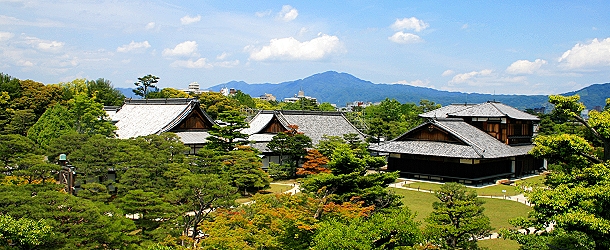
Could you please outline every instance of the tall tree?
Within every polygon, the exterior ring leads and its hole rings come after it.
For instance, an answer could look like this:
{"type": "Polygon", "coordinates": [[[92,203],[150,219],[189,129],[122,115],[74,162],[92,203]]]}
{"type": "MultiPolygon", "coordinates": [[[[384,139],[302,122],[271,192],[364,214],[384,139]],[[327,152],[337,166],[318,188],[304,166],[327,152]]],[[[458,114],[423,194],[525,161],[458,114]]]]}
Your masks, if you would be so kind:
{"type": "Polygon", "coordinates": [[[219,114],[218,118],[226,124],[222,126],[218,125],[214,125],[209,131],[210,136],[206,139],[210,142],[205,146],[210,149],[217,149],[228,152],[237,148],[238,146],[247,144],[249,142],[245,139],[249,136],[240,132],[242,129],[250,126],[245,120],[245,117],[236,112],[230,112],[226,111],[219,114]]]}
{"type": "MultiPolygon", "coordinates": [[[[555,110],[564,115],[571,118],[585,126],[594,136],[594,137],[602,142],[604,150],[603,160],[605,161],[610,160],[610,111],[606,110],[600,112],[593,110],[590,111],[588,120],[583,119],[580,114],[585,108],[584,104],[579,101],[580,97],[577,95],[566,97],[558,95],[551,95],[549,98],[549,102],[555,105],[555,110]]],[[[610,97],[606,100],[607,106],[610,105],[610,97]]]]}
{"type": "Polygon", "coordinates": [[[491,230],[490,222],[489,218],[484,215],[483,201],[478,198],[476,192],[467,190],[465,186],[457,183],[445,183],[439,190],[435,192],[435,195],[440,201],[432,203],[434,211],[425,219],[428,223],[425,231],[430,240],[436,243],[443,249],[477,249],[476,243],[478,238],[488,235],[491,230]]]}
{"type": "Polygon", "coordinates": [[[280,161],[280,165],[282,165],[284,156],[289,156],[290,174],[292,176],[294,176],[300,160],[307,154],[307,149],[312,147],[311,140],[309,137],[298,131],[298,126],[294,125],[291,125],[288,131],[281,132],[274,136],[271,141],[267,144],[267,148],[275,153],[279,154],[280,161]]]}
{"type": "Polygon", "coordinates": [[[158,91],[158,87],[154,84],[158,83],[159,77],[150,74],[145,76],[138,78],[138,81],[133,84],[137,87],[133,91],[136,95],[140,96],[143,98],[148,98],[148,96],[149,92],[154,91],[158,91]]]}
{"type": "Polygon", "coordinates": [[[115,88],[110,81],[103,78],[99,78],[96,80],[92,80],[86,81],[87,91],[87,95],[92,98],[94,98],[97,102],[101,103],[105,106],[121,106],[125,98],[121,91],[115,88]]]}

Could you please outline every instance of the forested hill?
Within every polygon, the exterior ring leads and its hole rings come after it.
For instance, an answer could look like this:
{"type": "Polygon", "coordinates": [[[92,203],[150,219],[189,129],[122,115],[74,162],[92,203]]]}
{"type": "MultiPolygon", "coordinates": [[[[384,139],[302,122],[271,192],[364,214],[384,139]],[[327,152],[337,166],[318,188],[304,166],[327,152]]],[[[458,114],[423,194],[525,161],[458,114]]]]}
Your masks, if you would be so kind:
{"type": "MultiPolygon", "coordinates": [[[[262,84],[251,84],[241,81],[233,81],[211,87],[212,91],[218,91],[223,87],[234,88],[255,97],[268,93],[272,94],[281,101],[286,97],[293,97],[301,88],[305,93],[305,95],[315,97],[321,102],[328,102],[343,106],[347,103],[355,101],[378,102],[386,98],[393,98],[402,103],[409,102],[418,102],[422,99],[428,99],[444,106],[453,103],[479,103],[492,100],[498,101],[520,109],[548,106],[548,95],[498,95],[442,91],[429,88],[397,84],[376,84],[358,78],[349,74],[329,71],[322,73],[316,74],[303,79],[275,84],[266,83],[262,84]]],[[[566,95],[579,94],[587,107],[605,106],[605,98],[610,98],[610,83],[592,85],[574,92],[562,93],[566,95]]]]}

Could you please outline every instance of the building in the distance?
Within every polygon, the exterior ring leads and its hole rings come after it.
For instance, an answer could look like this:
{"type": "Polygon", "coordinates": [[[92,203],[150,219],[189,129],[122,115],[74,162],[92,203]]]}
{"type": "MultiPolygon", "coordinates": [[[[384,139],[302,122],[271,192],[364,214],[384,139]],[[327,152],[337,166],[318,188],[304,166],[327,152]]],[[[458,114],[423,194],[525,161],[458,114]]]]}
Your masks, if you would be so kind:
{"type": "Polygon", "coordinates": [[[293,103],[295,103],[302,99],[305,99],[310,100],[317,103],[317,99],[313,97],[307,96],[304,95],[304,91],[301,89],[294,97],[284,98],[284,102],[293,103]]]}
{"type": "Polygon", "coordinates": [[[188,86],[188,88],[186,89],[182,89],[181,91],[191,94],[199,94],[207,92],[209,92],[209,90],[202,90],[200,89],[200,85],[196,82],[191,82],[188,86]]]}
{"type": "Polygon", "coordinates": [[[276,97],[271,94],[266,93],[257,98],[265,101],[276,101],[276,97]]]}

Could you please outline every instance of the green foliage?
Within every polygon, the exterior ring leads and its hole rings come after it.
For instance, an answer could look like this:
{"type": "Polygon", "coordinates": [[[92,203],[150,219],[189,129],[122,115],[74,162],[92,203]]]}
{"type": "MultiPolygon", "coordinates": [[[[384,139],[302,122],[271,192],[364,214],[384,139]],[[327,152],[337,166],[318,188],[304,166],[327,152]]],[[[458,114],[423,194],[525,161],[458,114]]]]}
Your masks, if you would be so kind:
{"type": "Polygon", "coordinates": [[[324,102],[320,104],[318,108],[319,108],[320,111],[336,111],[336,108],[329,103],[328,102],[324,102]]]}
{"type": "Polygon", "coordinates": [[[256,109],[256,104],[252,97],[249,95],[244,93],[240,90],[237,90],[236,93],[229,97],[232,99],[237,100],[238,103],[243,107],[251,108],[252,109],[256,109]]]}
{"type": "Polygon", "coordinates": [[[422,120],[417,116],[421,113],[429,111],[441,106],[427,100],[420,100],[420,107],[413,103],[408,103],[402,104],[394,99],[387,98],[378,105],[369,106],[365,108],[365,120],[368,126],[367,133],[376,141],[380,138],[393,139],[419,124],[422,120]]]}
{"type": "Polygon", "coordinates": [[[334,218],[322,222],[312,240],[312,245],[311,249],[392,249],[402,247],[410,247],[422,241],[422,236],[418,227],[418,223],[414,222],[414,214],[410,212],[407,208],[398,208],[385,211],[383,210],[375,213],[369,217],[357,217],[346,221],[334,218]]]}
{"type": "Polygon", "coordinates": [[[28,133],[28,137],[33,141],[42,146],[47,146],[52,139],[60,137],[62,135],[68,134],[75,131],[72,126],[70,114],[68,110],[64,107],[60,105],[55,105],[47,110],[29,130],[28,133]]]}
{"type": "Polygon", "coordinates": [[[285,155],[289,157],[290,172],[290,176],[295,176],[299,161],[305,156],[307,155],[307,149],[311,148],[312,144],[311,139],[307,136],[302,133],[298,132],[298,126],[292,126],[289,131],[279,133],[274,136],[271,141],[267,144],[267,148],[279,155],[280,161],[280,165],[284,165],[283,160],[285,155]]]}
{"type": "Polygon", "coordinates": [[[96,80],[90,80],[85,82],[87,89],[87,96],[106,106],[119,106],[123,104],[125,97],[120,90],[114,88],[111,82],[103,78],[99,78],[96,80]]]}
{"type": "Polygon", "coordinates": [[[199,100],[204,110],[214,119],[218,119],[218,114],[225,112],[229,112],[234,113],[239,112],[240,105],[238,101],[234,99],[229,98],[225,96],[220,93],[214,92],[205,92],[196,96],[199,100]]]}
{"type": "Polygon", "coordinates": [[[218,118],[227,124],[223,126],[218,125],[214,125],[212,129],[209,130],[210,137],[207,138],[208,142],[205,148],[211,149],[215,149],[227,152],[236,149],[238,146],[245,145],[249,142],[245,139],[249,136],[240,132],[243,129],[249,127],[249,124],[245,121],[245,117],[235,112],[231,112],[225,111],[218,115],[218,118]]]}
{"type": "Polygon", "coordinates": [[[190,98],[191,96],[187,93],[183,91],[172,88],[164,88],[159,91],[155,92],[151,92],[148,94],[148,98],[190,98]]]}
{"type": "Polygon", "coordinates": [[[33,249],[39,246],[45,245],[53,236],[53,228],[44,220],[34,220],[26,218],[15,219],[8,215],[0,215],[0,247],[6,248],[11,247],[15,247],[19,249],[33,249]]]}
{"type": "Polygon", "coordinates": [[[482,200],[478,198],[476,192],[467,190],[465,186],[457,183],[447,183],[438,191],[434,194],[441,202],[433,202],[433,211],[426,220],[428,223],[424,232],[431,241],[441,246],[442,249],[477,249],[477,239],[484,236],[488,235],[491,230],[490,221],[488,217],[483,214],[484,209],[482,200]]]}
{"type": "Polygon", "coordinates": [[[18,161],[29,154],[37,152],[37,147],[33,141],[21,135],[12,134],[8,135],[0,135],[0,163],[3,168],[3,171],[7,171],[9,168],[13,168],[18,161]]]}
{"type": "Polygon", "coordinates": [[[138,78],[138,81],[133,84],[137,87],[133,91],[136,95],[140,96],[143,98],[148,98],[148,94],[151,92],[158,92],[158,87],[154,84],[158,83],[159,77],[150,74],[145,76],[138,78]]]}

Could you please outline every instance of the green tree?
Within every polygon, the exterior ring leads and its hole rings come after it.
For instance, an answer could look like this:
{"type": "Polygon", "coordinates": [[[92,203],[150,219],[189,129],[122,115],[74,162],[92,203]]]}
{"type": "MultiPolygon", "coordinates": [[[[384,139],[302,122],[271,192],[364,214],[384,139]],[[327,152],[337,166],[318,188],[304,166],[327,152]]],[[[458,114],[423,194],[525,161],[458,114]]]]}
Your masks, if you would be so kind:
{"type": "Polygon", "coordinates": [[[240,104],[237,100],[229,98],[225,96],[220,93],[214,92],[205,92],[198,95],[196,95],[205,111],[214,119],[217,119],[218,115],[226,111],[234,113],[239,111],[240,104]]]}
{"type": "Polygon", "coordinates": [[[246,150],[234,150],[217,156],[222,164],[220,170],[217,174],[226,174],[232,186],[243,192],[244,195],[269,187],[270,180],[266,172],[262,171],[262,162],[260,157],[255,152],[246,150]]]}
{"type": "Polygon", "coordinates": [[[283,160],[284,156],[289,156],[290,174],[292,176],[294,176],[300,160],[307,154],[307,149],[312,147],[311,140],[309,137],[298,131],[298,126],[292,124],[289,131],[281,132],[274,136],[271,141],[267,144],[267,148],[275,153],[279,154],[280,161],[280,165],[283,165],[283,160]]]}
{"type": "Polygon", "coordinates": [[[231,98],[238,101],[241,106],[246,107],[251,109],[255,109],[256,108],[256,104],[252,97],[249,95],[244,93],[240,90],[237,90],[235,94],[229,97],[231,98]]]}
{"type": "Polygon", "coordinates": [[[19,110],[14,111],[10,123],[6,124],[5,129],[6,133],[11,134],[19,134],[25,136],[27,135],[27,132],[31,126],[32,126],[36,123],[37,119],[36,115],[33,110],[29,109],[19,110]]]}
{"type": "Polygon", "coordinates": [[[172,88],[164,88],[157,92],[150,92],[148,96],[148,98],[190,98],[191,96],[187,93],[183,91],[172,88]]]}
{"type": "Polygon", "coordinates": [[[478,198],[476,192],[467,190],[465,186],[457,183],[445,183],[439,190],[435,192],[435,196],[441,201],[432,203],[434,211],[425,219],[428,223],[425,230],[427,237],[433,242],[437,244],[443,249],[477,249],[478,247],[476,243],[478,239],[489,234],[492,229],[489,218],[484,215],[483,201],[478,198]]]}
{"type": "Polygon", "coordinates": [[[158,87],[154,84],[158,83],[159,77],[150,74],[145,76],[138,78],[138,81],[133,84],[137,87],[133,91],[136,95],[140,96],[143,98],[148,98],[148,95],[151,91],[154,92],[158,91],[158,87]]]}
{"type": "Polygon", "coordinates": [[[75,131],[82,134],[100,134],[106,136],[113,136],[116,128],[111,122],[107,114],[103,108],[103,104],[94,101],[94,99],[90,98],[83,94],[79,94],[69,101],[69,111],[72,123],[72,126],[75,131]]]}
{"type": "Polygon", "coordinates": [[[72,119],[68,110],[64,107],[58,104],[48,109],[28,131],[28,137],[33,141],[42,146],[47,146],[52,139],[60,137],[62,135],[68,134],[75,131],[73,127],[72,119]]]}
{"type": "Polygon", "coordinates": [[[414,220],[415,215],[406,208],[396,208],[374,213],[369,217],[362,216],[347,220],[333,218],[323,221],[312,240],[312,245],[311,249],[393,249],[403,247],[408,248],[422,242],[422,236],[417,224],[414,220]]]}
{"type": "Polygon", "coordinates": [[[87,89],[87,95],[105,106],[121,106],[125,98],[121,91],[115,88],[110,81],[103,78],[99,78],[96,80],[90,80],[85,82],[87,89]]]}
{"type": "Polygon", "coordinates": [[[10,249],[14,247],[18,249],[34,249],[38,247],[43,246],[48,243],[53,236],[53,228],[44,220],[34,220],[26,218],[15,219],[8,215],[0,215],[0,246],[4,249],[10,249]]]}
{"type": "Polygon", "coordinates": [[[336,111],[336,108],[329,103],[328,102],[324,102],[319,105],[319,110],[322,111],[336,111]]]}
{"type": "Polygon", "coordinates": [[[245,121],[245,117],[235,112],[224,112],[219,114],[218,118],[227,124],[222,126],[218,125],[214,125],[209,131],[210,136],[207,138],[208,142],[205,148],[212,149],[216,149],[228,152],[235,149],[241,145],[245,145],[249,142],[245,139],[249,136],[240,132],[240,131],[245,128],[249,127],[249,124],[245,121]]]}

